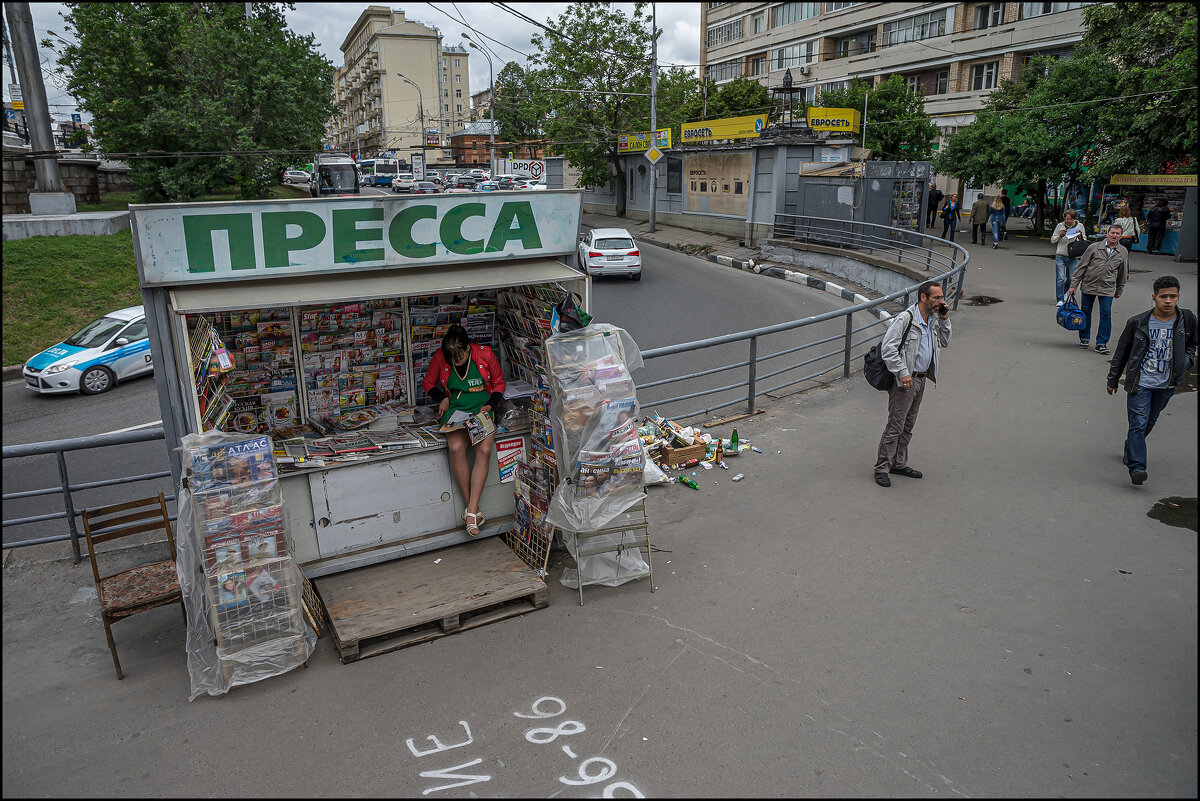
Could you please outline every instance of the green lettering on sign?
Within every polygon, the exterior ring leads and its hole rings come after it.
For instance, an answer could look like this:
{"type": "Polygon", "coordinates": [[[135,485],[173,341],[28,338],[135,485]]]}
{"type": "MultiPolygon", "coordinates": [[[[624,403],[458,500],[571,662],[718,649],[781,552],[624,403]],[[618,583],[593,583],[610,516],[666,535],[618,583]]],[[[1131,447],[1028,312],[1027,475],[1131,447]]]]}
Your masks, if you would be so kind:
{"type": "Polygon", "coordinates": [[[286,267],[290,262],[289,256],[291,251],[310,249],[319,245],[325,239],[326,229],[324,221],[315,213],[303,211],[289,211],[287,212],[267,212],[262,214],[261,221],[265,264],[265,268],[286,267]],[[297,225],[301,230],[295,237],[287,237],[287,225],[297,225]]]}
{"type": "Polygon", "coordinates": [[[357,222],[383,221],[384,215],[384,208],[376,208],[336,210],[332,212],[333,224],[334,263],[357,263],[363,261],[378,261],[384,259],[384,248],[358,249],[359,242],[383,241],[383,228],[358,229],[357,222]]]}
{"type": "Polygon", "coordinates": [[[486,249],[489,252],[502,251],[510,240],[519,240],[525,249],[535,249],[543,247],[531,205],[527,200],[517,202],[505,202],[499,213],[486,249]]]}
{"type": "Polygon", "coordinates": [[[252,215],[241,213],[232,214],[188,215],[183,217],[185,248],[187,253],[189,273],[213,272],[216,268],[212,238],[213,232],[219,230],[227,231],[230,262],[233,270],[252,270],[256,269],[253,235],[252,215]]]}
{"type": "Polygon", "coordinates": [[[416,222],[423,219],[436,219],[437,213],[436,207],[429,205],[419,205],[406,208],[395,216],[389,228],[389,240],[393,249],[403,256],[414,258],[426,258],[436,255],[436,243],[417,243],[413,238],[412,229],[416,222]]]}
{"type": "Polygon", "coordinates": [[[486,208],[484,203],[475,202],[460,205],[447,212],[444,216],[440,226],[440,232],[443,245],[452,252],[463,255],[477,254],[484,250],[484,240],[464,240],[461,228],[466,218],[474,216],[485,216],[486,208]]]}

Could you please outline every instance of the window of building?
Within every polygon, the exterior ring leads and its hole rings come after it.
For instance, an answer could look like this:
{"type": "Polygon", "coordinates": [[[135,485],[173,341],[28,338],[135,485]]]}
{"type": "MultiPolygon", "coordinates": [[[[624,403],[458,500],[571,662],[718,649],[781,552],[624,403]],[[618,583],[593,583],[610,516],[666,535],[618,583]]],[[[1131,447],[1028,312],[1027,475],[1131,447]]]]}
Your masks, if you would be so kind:
{"type": "Polygon", "coordinates": [[[456,74],[455,77],[455,83],[461,83],[462,78],[461,74],[456,74]]]}
{"type": "Polygon", "coordinates": [[[446,104],[444,104],[444,110],[447,112],[449,112],[450,107],[448,103],[446,104]]]}
{"type": "Polygon", "coordinates": [[[461,89],[457,89],[455,90],[456,94],[456,98],[460,98],[462,97],[462,93],[461,89]]]}
{"type": "Polygon", "coordinates": [[[707,77],[711,80],[718,82],[728,80],[740,76],[742,72],[740,60],[735,60],[737,59],[709,65],[708,68],[707,77]]]}
{"type": "Polygon", "coordinates": [[[972,90],[977,91],[995,89],[998,69],[998,62],[994,61],[982,64],[977,64],[972,67],[972,90]]]}
{"type": "Polygon", "coordinates": [[[1056,13],[1079,8],[1083,6],[1084,2],[1026,2],[1022,4],[1022,18],[1028,19],[1034,17],[1056,13]]]}
{"type": "Polygon", "coordinates": [[[949,70],[943,70],[937,74],[937,83],[936,94],[940,95],[948,93],[949,85],[949,70]]]}
{"type": "Polygon", "coordinates": [[[836,81],[820,84],[820,93],[839,91],[846,88],[848,82],[843,80],[844,81],[836,81]]]}
{"type": "Polygon", "coordinates": [[[751,18],[751,32],[754,34],[759,34],[765,32],[765,22],[766,24],[765,14],[760,13],[751,18]]]}
{"type": "Polygon", "coordinates": [[[945,33],[946,9],[939,10],[914,16],[884,24],[882,47],[888,47],[943,35],[945,33]]]}
{"type": "MultiPolygon", "coordinates": [[[[1059,60],[1070,56],[1072,50],[1069,49],[1065,50],[1044,52],[1031,52],[1023,54],[1022,61],[1022,72],[1027,71],[1030,67],[1030,62],[1035,58],[1040,57],[1053,60],[1059,60]]],[[[1048,76],[1050,68],[1047,65],[1042,68],[1041,73],[1043,77],[1048,76]]]]}
{"type": "Polygon", "coordinates": [[[818,40],[811,40],[782,47],[774,51],[773,62],[773,69],[783,70],[801,64],[809,64],[817,59],[817,46],[818,40]]]}
{"type": "Polygon", "coordinates": [[[920,76],[916,75],[906,76],[905,75],[904,80],[906,86],[910,91],[917,92],[921,91],[922,85],[920,76]]]}
{"type": "Polygon", "coordinates": [[[876,50],[876,39],[875,30],[852,34],[835,40],[835,56],[839,58],[847,56],[873,52],[876,50]]]}
{"type": "Polygon", "coordinates": [[[775,28],[820,15],[820,2],[788,2],[771,8],[771,27],[775,28]]]}
{"type": "Polygon", "coordinates": [[[861,0],[857,0],[853,2],[827,2],[825,5],[826,13],[830,13],[852,7],[861,4],[861,0]]]}
{"type": "Polygon", "coordinates": [[[707,29],[707,47],[711,48],[743,39],[742,18],[739,18],[720,23],[707,29]]]}
{"type": "Polygon", "coordinates": [[[750,66],[749,75],[756,76],[766,74],[767,70],[767,58],[765,56],[755,58],[750,61],[750,66]]]}
{"type": "Polygon", "coordinates": [[[449,90],[444,88],[443,93],[444,98],[449,96],[449,90]]]}
{"type": "Polygon", "coordinates": [[[457,113],[461,114],[463,110],[462,104],[458,104],[457,103],[456,108],[457,113]]]}
{"type": "Polygon", "coordinates": [[[974,25],[974,29],[980,30],[998,26],[1003,22],[1004,3],[998,2],[994,2],[978,6],[975,10],[974,25]]]}
{"type": "Polygon", "coordinates": [[[667,194],[681,195],[683,182],[683,158],[676,156],[667,156],[667,194]]]}
{"type": "Polygon", "coordinates": [[[455,57],[454,62],[454,66],[457,70],[457,68],[461,68],[461,59],[455,57]]]}

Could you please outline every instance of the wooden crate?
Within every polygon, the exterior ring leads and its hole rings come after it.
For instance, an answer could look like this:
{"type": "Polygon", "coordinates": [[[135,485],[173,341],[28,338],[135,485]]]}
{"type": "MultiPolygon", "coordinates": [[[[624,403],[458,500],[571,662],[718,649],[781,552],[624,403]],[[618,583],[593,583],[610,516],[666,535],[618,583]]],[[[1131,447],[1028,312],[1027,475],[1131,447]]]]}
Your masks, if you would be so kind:
{"type": "Polygon", "coordinates": [[[668,445],[663,446],[663,452],[664,460],[667,465],[675,465],[683,463],[692,458],[697,458],[703,460],[706,453],[707,445],[702,442],[689,446],[679,447],[675,447],[668,445]]]}
{"type": "Polygon", "coordinates": [[[329,620],[329,630],[345,664],[546,607],[549,602],[548,587],[499,537],[488,538],[313,580],[329,620]]]}

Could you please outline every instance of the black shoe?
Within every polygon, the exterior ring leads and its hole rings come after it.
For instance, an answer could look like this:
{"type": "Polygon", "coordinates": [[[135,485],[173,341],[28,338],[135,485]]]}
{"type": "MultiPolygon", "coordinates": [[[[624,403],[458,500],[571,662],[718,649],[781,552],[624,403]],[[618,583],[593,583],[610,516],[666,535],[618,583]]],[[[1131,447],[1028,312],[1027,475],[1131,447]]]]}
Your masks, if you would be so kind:
{"type": "Polygon", "coordinates": [[[882,487],[891,487],[891,482],[889,476],[885,473],[876,472],[874,475],[875,482],[882,487]]]}
{"type": "Polygon", "coordinates": [[[1110,351],[1107,345],[1098,345],[1094,348],[1096,352],[1102,354],[1108,354],[1110,351]]]}
{"type": "Polygon", "coordinates": [[[1087,340],[1082,340],[1078,343],[1080,347],[1086,349],[1090,346],[1090,342],[1087,340]]]}
{"type": "Polygon", "coordinates": [[[1148,473],[1144,470],[1134,470],[1130,475],[1132,483],[1137,486],[1141,485],[1148,479],[1148,473]]]}
{"type": "Polygon", "coordinates": [[[923,477],[922,473],[908,466],[900,468],[895,468],[889,471],[892,473],[916,479],[919,479],[923,477]]]}

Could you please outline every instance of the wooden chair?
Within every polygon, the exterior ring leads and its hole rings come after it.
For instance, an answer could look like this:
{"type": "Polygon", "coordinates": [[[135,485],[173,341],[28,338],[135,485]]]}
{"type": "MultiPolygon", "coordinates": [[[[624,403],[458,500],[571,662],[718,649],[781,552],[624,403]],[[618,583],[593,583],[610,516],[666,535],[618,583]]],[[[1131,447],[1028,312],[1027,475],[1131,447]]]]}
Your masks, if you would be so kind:
{"type": "Polygon", "coordinates": [[[176,548],[163,494],[157,496],[83,511],[82,518],[105,631],[118,679],[124,679],[111,630],[111,624],[117,620],[164,605],[179,603],[186,621],[187,617],[175,565],[176,548]],[[171,559],[143,564],[105,576],[101,575],[97,562],[96,545],[118,539],[160,529],[165,530],[171,559]]]}

